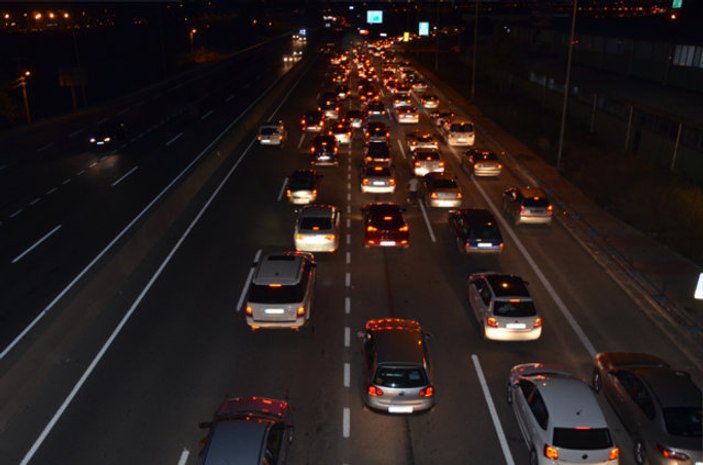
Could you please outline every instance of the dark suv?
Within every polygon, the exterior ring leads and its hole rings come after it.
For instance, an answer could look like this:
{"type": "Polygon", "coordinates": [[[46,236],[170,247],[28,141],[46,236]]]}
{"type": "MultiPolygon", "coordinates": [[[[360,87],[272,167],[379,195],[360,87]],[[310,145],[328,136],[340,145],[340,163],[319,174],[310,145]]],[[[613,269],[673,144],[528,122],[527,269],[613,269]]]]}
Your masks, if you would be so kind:
{"type": "Polygon", "coordinates": [[[527,186],[523,187],[512,187],[504,191],[503,196],[503,208],[510,217],[512,217],[516,225],[524,223],[533,224],[551,224],[552,218],[553,208],[551,204],[543,190],[537,187],[527,186]]]}
{"type": "Polygon", "coordinates": [[[365,329],[358,332],[357,336],[363,339],[366,371],[364,390],[364,402],[373,409],[393,413],[411,413],[430,409],[434,404],[434,388],[432,382],[431,366],[427,342],[428,336],[417,321],[394,318],[369,320],[365,325],[365,329]]]}

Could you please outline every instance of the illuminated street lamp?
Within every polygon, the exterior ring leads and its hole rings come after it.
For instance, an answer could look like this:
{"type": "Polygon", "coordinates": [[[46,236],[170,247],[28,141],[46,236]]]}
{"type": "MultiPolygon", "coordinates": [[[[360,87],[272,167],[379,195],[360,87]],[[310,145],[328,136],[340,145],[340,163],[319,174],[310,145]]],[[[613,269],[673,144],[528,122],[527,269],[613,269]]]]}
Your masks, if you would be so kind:
{"type": "Polygon", "coordinates": [[[191,53],[193,52],[194,48],[194,37],[197,32],[197,30],[196,28],[192,28],[189,32],[190,45],[190,49],[191,53]]]}
{"type": "Polygon", "coordinates": [[[27,88],[27,78],[31,75],[30,71],[26,70],[19,78],[15,80],[16,85],[15,88],[20,86],[22,90],[23,100],[27,124],[31,124],[31,118],[28,99],[27,88]]]}

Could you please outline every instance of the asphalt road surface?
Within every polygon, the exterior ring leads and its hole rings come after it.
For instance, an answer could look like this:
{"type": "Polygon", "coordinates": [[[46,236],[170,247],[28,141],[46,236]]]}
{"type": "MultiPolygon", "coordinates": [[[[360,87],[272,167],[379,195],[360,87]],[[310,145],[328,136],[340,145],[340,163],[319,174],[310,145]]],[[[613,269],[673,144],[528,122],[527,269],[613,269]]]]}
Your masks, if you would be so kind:
{"type": "MultiPolygon", "coordinates": [[[[289,44],[272,43],[139,96],[98,116],[113,120],[121,117],[141,129],[109,153],[71,149],[71,138],[85,135],[86,121],[68,120],[13,146],[19,156],[9,156],[0,176],[4,201],[0,229],[1,316],[0,451],[4,463],[61,464],[195,464],[203,431],[198,428],[226,396],[258,395],[289,399],[296,432],[288,464],[527,464],[528,452],[503,394],[509,369],[515,364],[534,361],[561,364],[587,380],[596,351],[623,350],[652,352],[681,367],[687,363],[675,345],[650,322],[556,220],[550,227],[513,226],[499,211],[501,191],[520,182],[506,169],[498,179],[478,180],[462,173],[455,150],[441,146],[447,166],[460,180],[465,205],[491,209],[499,220],[507,246],[499,256],[461,255],[447,225],[445,210],[406,205],[412,245],[406,250],[364,248],[360,209],[369,202],[391,200],[405,205],[410,169],[404,133],[417,127],[434,130],[425,112],[418,126],[391,123],[393,156],[400,186],[393,195],[362,194],[358,183],[363,142],[359,131],[350,146],[343,146],[340,167],[323,168],[319,200],[342,209],[342,241],[336,254],[318,254],[318,279],[310,326],[300,331],[249,331],[239,304],[255,255],[293,249],[294,208],[280,195],[287,175],[308,165],[311,135],[300,133],[297,121],[331,85],[324,80],[329,58],[312,52],[296,65],[283,66],[280,56],[289,44]],[[416,416],[392,416],[371,412],[362,405],[362,348],[355,334],[369,318],[396,317],[417,319],[434,336],[429,342],[435,378],[436,407],[416,416]],[[490,270],[514,273],[526,279],[544,321],[543,337],[534,343],[483,342],[467,301],[466,278],[470,273],[490,270]],[[284,148],[258,146],[254,139],[257,123],[274,118],[288,122],[290,137],[284,148]]],[[[630,439],[605,402],[600,398],[621,452],[621,464],[633,464],[630,439]]],[[[497,141],[482,141],[479,130],[477,144],[498,150],[497,141]]],[[[344,106],[359,106],[356,95],[344,106]]]]}

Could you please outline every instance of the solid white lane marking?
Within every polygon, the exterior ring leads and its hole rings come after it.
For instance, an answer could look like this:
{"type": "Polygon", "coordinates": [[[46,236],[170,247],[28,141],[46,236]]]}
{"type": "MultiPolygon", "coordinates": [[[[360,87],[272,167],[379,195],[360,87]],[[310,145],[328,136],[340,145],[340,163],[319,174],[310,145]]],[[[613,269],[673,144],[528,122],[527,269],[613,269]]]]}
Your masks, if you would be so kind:
{"type": "Polygon", "coordinates": [[[351,240],[351,236],[350,234],[346,234],[346,244],[349,245],[350,245],[351,240]]]}
{"type": "Polygon", "coordinates": [[[494,425],[505,460],[507,465],[514,465],[514,461],[498,415],[483,372],[477,355],[473,354],[471,356],[475,369],[477,375],[494,425]]]}
{"type": "Polygon", "coordinates": [[[281,201],[287,185],[288,179],[289,178],[285,178],[283,181],[281,188],[277,197],[277,201],[281,201]]]}
{"type": "Polygon", "coordinates": [[[28,248],[13,259],[11,263],[16,263],[46,240],[53,234],[60,229],[62,225],[58,225],[55,227],[41,238],[28,248]]]}
{"type": "Polygon", "coordinates": [[[130,107],[126,108],[117,113],[115,116],[120,116],[128,112],[129,110],[129,108],[130,107]]]}
{"type": "Polygon", "coordinates": [[[58,189],[57,187],[53,187],[55,188],[51,188],[48,192],[45,194],[50,195],[57,191],[58,189]]]}
{"type": "Polygon", "coordinates": [[[81,170],[77,172],[76,175],[76,176],[80,176],[84,174],[85,172],[85,170],[81,170]]]}
{"type": "Polygon", "coordinates": [[[436,238],[435,236],[431,225],[422,199],[418,199],[418,203],[419,205],[432,242],[436,242],[436,238]]]}
{"type": "Polygon", "coordinates": [[[178,465],[184,465],[186,464],[190,453],[188,449],[184,448],[183,449],[179,458],[178,465]]]}
{"type": "Polygon", "coordinates": [[[343,409],[343,438],[349,438],[350,436],[350,409],[346,407],[344,408],[343,409]]]}
{"type": "Polygon", "coordinates": [[[303,134],[301,134],[298,144],[297,143],[297,147],[299,150],[302,146],[305,136],[304,132],[303,134]]]}
{"type": "Polygon", "coordinates": [[[35,205],[42,200],[40,199],[42,198],[38,197],[34,199],[29,203],[30,206],[34,206],[35,205]]]}
{"type": "Polygon", "coordinates": [[[348,363],[344,363],[344,387],[348,388],[349,386],[350,388],[350,364],[348,363]]]}
{"type": "Polygon", "coordinates": [[[244,303],[245,298],[250,286],[256,267],[261,257],[262,249],[258,249],[256,253],[249,272],[238,301],[236,309],[237,312],[240,312],[244,303]]]}
{"type": "Polygon", "coordinates": [[[350,264],[351,258],[351,254],[350,252],[346,252],[346,263],[347,265],[350,264]]]}
{"type": "Polygon", "coordinates": [[[97,163],[99,162],[95,161],[89,164],[89,168],[91,168],[97,165],[97,163]]]}
{"type": "Polygon", "coordinates": [[[202,115],[200,119],[203,120],[207,118],[214,113],[214,110],[210,110],[203,115],[202,115]]]}
{"type": "Polygon", "coordinates": [[[84,131],[84,128],[81,128],[69,134],[69,137],[73,137],[80,134],[84,131]]]}
{"type": "Polygon", "coordinates": [[[234,94],[232,94],[228,96],[226,100],[226,102],[227,102],[231,101],[234,97],[234,94]]]}
{"type": "MultiPolygon", "coordinates": [[[[177,175],[154,198],[112,239],[108,245],[85,266],[54,298],[0,353],[0,360],[4,359],[7,355],[24,337],[56,304],[66,293],[70,291],[83,276],[109,251],[145,215],[184,175],[244,117],[285,75],[281,75],[255,99],[226,127],[177,175]]],[[[28,461],[45,438],[40,436],[26,457],[28,461]]],[[[254,143],[254,138],[235,164],[232,172],[236,168],[254,143]]],[[[294,89],[305,74],[301,75],[293,85],[289,93],[294,89]]],[[[93,162],[90,166],[95,166],[98,162],[93,162]]]]}
{"type": "Polygon", "coordinates": [[[126,173],[122,176],[112,183],[112,187],[116,186],[129,176],[138,169],[138,165],[131,169],[126,173]]]}
{"type": "Polygon", "coordinates": [[[183,135],[183,132],[179,132],[179,133],[168,141],[167,141],[165,145],[168,146],[178,139],[183,135]]]}
{"type": "Polygon", "coordinates": [[[10,215],[10,218],[13,218],[17,216],[22,213],[23,209],[18,209],[10,215]]]}
{"type": "Polygon", "coordinates": [[[350,347],[351,336],[350,327],[345,327],[344,330],[344,343],[345,347],[350,347]]]}
{"type": "Polygon", "coordinates": [[[473,177],[472,180],[477,189],[489,206],[500,224],[502,229],[508,233],[523,256],[533,270],[544,287],[550,295],[557,306],[591,357],[595,357],[597,352],[594,346],[576,320],[573,315],[544,274],[514,231],[510,224],[506,221],[501,213],[480,184],[473,177]]]}
{"type": "Polygon", "coordinates": [[[27,465],[80,390],[133,314],[178,250],[205,212],[239,165],[254,143],[255,139],[253,139],[205,203],[199,212],[181,236],[177,242],[130,307],[101,348],[91,363],[47,424],[20,463],[20,465],[27,465]]]}
{"type": "Polygon", "coordinates": [[[98,123],[95,124],[99,125],[104,123],[108,121],[108,118],[103,118],[96,122],[98,123]]]}
{"type": "Polygon", "coordinates": [[[407,159],[406,153],[402,143],[398,138],[397,143],[399,148],[402,155],[404,159],[407,159]]]}
{"type": "Polygon", "coordinates": [[[350,314],[351,306],[351,298],[349,297],[345,297],[345,314],[350,314]]]}
{"type": "Polygon", "coordinates": [[[49,148],[53,145],[53,141],[52,143],[49,143],[41,147],[36,150],[37,153],[41,152],[49,148]]]}
{"type": "Polygon", "coordinates": [[[346,272],[345,279],[345,283],[346,287],[350,287],[351,285],[351,276],[350,272],[346,272]]]}
{"type": "Polygon", "coordinates": [[[62,185],[65,185],[69,183],[70,181],[71,183],[71,178],[68,178],[62,181],[62,185]]]}

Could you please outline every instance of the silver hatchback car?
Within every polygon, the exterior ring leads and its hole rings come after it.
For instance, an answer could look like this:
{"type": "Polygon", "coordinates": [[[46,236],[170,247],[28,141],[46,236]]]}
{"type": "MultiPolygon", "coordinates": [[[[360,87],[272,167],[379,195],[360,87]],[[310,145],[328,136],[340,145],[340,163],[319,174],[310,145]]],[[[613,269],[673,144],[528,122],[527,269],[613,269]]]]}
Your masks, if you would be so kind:
{"type": "Polygon", "coordinates": [[[434,404],[434,388],[432,382],[431,366],[427,342],[429,334],[425,333],[417,321],[394,318],[368,320],[364,330],[358,331],[357,336],[363,339],[366,373],[363,395],[366,405],[373,409],[393,413],[412,413],[431,409],[434,404]]]}
{"type": "Polygon", "coordinates": [[[245,310],[247,323],[252,329],[267,328],[285,328],[298,329],[309,322],[316,277],[316,263],[311,253],[297,252],[286,252],[266,256],[257,265],[248,293],[245,310]]]}
{"type": "Polygon", "coordinates": [[[294,238],[295,247],[297,251],[312,252],[332,252],[336,251],[339,245],[340,229],[340,212],[335,206],[329,205],[309,205],[302,208],[299,212],[295,227],[294,238]]]}
{"type": "Polygon", "coordinates": [[[528,449],[530,465],[584,464],[615,465],[619,464],[619,448],[614,445],[608,425],[594,393],[588,385],[571,374],[559,368],[546,366],[539,363],[528,363],[514,366],[511,370],[507,390],[507,401],[511,406],[528,449]]]}

